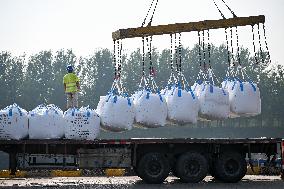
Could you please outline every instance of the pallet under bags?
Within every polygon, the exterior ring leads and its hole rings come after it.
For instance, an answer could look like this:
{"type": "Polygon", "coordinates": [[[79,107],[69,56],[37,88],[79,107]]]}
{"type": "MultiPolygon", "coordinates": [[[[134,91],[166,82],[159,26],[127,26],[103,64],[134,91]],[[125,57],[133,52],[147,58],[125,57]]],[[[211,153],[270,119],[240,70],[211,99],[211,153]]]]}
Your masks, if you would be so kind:
{"type": "Polygon", "coordinates": [[[230,110],[234,113],[241,115],[250,116],[257,115],[261,113],[261,102],[260,93],[259,89],[255,83],[251,82],[242,82],[242,81],[238,79],[234,79],[233,81],[224,81],[223,83],[227,82],[227,86],[226,84],[223,85],[227,90],[229,93],[230,110]]]}
{"type": "Polygon", "coordinates": [[[168,109],[168,119],[175,122],[182,123],[197,123],[199,108],[199,103],[198,99],[191,90],[189,91],[184,90],[178,87],[174,87],[166,96],[166,100],[168,109]]]}
{"type": "Polygon", "coordinates": [[[66,123],[65,128],[65,138],[69,139],[82,140],[92,140],[96,139],[99,134],[100,130],[100,118],[96,112],[88,107],[82,107],[79,109],[75,108],[71,108],[67,110],[64,114],[64,119],[66,123]]]}
{"type": "Polygon", "coordinates": [[[113,94],[112,93],[106,96],[107,97],[100,100],[104,102],[99,102],[99,104],[102,104],[100,110],[99,109],[101,120],[101,124],[103,129],[110,131],[119,132],[132,129],[135,115],[133,103],[130,97],[113,94]]]}
{"type": "Polygon", "coordinates": [[[63,113],[61,109],[52,104],[50,105],[44,106],[46,105],[40,105],[36,107],[36,108],[29,112],[29,138],[32,139],[59,139],[64,137],[64,128],[65,122],[63,118],[63,113]]]}
{"type": "Polygon", "coordinates": [[[149,90],[145,90],[136,93],[141,95],[137,96],[136,95],[135,105],[134,103],[135,109],[135,119],[138,124],[141,124],[146,127],[156,127],[165,126],[166,122],[167,114],[167,107],[165,99],[161,94],[157,93],[153,93],[149,90]]]}
{"type": "Polygon", "coordinates": [[[230,113],[229,99],[229,95],[227,91],[211,84],[204,83],[200,86],[202,86],[202,88],[198,96],[200,104],[200,111],[201,117],[203,117],[209,119],[225,119],[229,117],[230,113]]]}
{"type": "Polygon", "coordinates": [[[12,139],[19,140],[27,137],[28,135],[28,115],[27,111],[21,108],[16,104],[15,104],[8,106],[0,111],[0,139],[12,139]]]}

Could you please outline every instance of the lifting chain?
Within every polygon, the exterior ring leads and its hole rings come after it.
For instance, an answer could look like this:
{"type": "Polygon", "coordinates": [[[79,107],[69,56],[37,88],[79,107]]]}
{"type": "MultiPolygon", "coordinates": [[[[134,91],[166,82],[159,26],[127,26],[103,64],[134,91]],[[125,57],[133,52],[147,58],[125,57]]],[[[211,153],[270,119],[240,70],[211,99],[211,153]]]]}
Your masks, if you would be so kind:
{"type": "Polygon", "coordinates": [[[238,17],[236,15],[232,10],[225,2],[224,0],[222,0],[222,1],[231,13],[233,16],[234,17],[238,17]]]}
{"type": "Polygon", "coordinates": [[[203,41],[202,42],[203,57],[203,63],[204,71],[206,71],[206,58],[205,43],[205,38],[204,29],[202,32],[203,41]]]}
{"type": "Polygon", "coordinates": [[[142,38],[142,75],[144,78],[145,74],[145,40],[143,36],[142,38]]]}
{"type": "Polygon", "coordinates": [[[179,33],[179,48],[178,46],[179,50],[179,62],[178,73],[181,73],[182,69],[181,70],[182,56],[182,50],[181,37],[181,33],[179,33]]]}
{"type": "Polygon", "coordinates": [[[271,63],[271,59],[268,46],[267,41],[266,35],[266,31],[264,23],[263,22],[263,27],[264,37],[265,41],[264,39],[265,42],[267,53],[269,65],[271,63]]]}
{"type": "Polygon", "coordinates": [[[201,48],[201,42],[200,31],[198,31],[198,40],[199,38],[198,47],[198,51],[199,59],[199,63],[200,69],[202,65],[202,61],[201,48]]]}
{"type": "Polygon", "coordinates": [[[237,27],[235,27],[236,35],[236,39],[237,51],[238,65],[241,66],[240,56],[240,52],[239,43],[238,31],[237,27]]]}
{"type": "Polygon", "coordinates": [[[117,77],[117,70],[116,55],[116,40],[113,40],[113,58],[114,72],[114,79],[118,78],[117,77]]]}
{"type": "Polygon", "coordinates": [[[120,79],[121,75],[122,59],[122,42],[121,40],[117,40],[117,49],[118,53],[117,64],[117,79],[120,79]]]}
{"type": "Polygon", "coordinates": [[[170,41],[171,43],[170,46],[171,44],[170,49],[170,66],[171,72],[172,74],[174,70],[173,65],[173,34],[170,34],[170,41]]]}
{"type": "Polygon", "coordinates": [[[225,28],[226,42],[227,56],[228,64],[229,68],[231,65],[230,53],[229,48],[229,44],[228,35],[227,28],[225,28]]]}
{"type": "Polygon", "coordinates": [[[261,41],[260,30],[260,26],[259,25],[261,24],[258,24],[258,37],[259,41],[260,53],[262,61],[262,63],[264,63],[264,59],[263,54],[261,41]]]}
{"type": "Polygon", "coordinates": [[[254,29],[254,25],[252,25],[252,36],[253,38],[252,42],[253,40],[253,45],[254,55],[255,63],[258,64],[257,54],[256,51],[255,40],[254,29]]]}
{"type": "Polygon", "coordinates": [[[231,58],[233,66],[235,66],[234,50],[233,45],[233,32],[232,28],[230,28],[230,32],[231,36],[230,34],[231,46],[231,58]]]}
{"type": "MultiPolygon", "coordinates": [[[[144,27],[147,19],[152,8],[155,1],[155,0],[152,0],[152,1],[148,10],[145,18],[144,19],[142,24],[141,27],[144,27]]],[[[154,8],[152,12],[152,14],[149,22],[147,26],[151,26],[151,22],[152,24],[153,17],[155,13],[158,2],[158,0],[156,0],[156,1],[154,8]]]]}
{"type": "Polygon", "coordinates": [[[207,30],[207,34],[208,44],[207,50],[208,48],[208,63],[210,70],[212,68],[211,65],[211,52],[210,37],[209,30],[207,30]]]}
{"type": "Polygon", "coordinates": [[[175,58],[176,70],[178,74],[178,52],[177,39],[177,35],[175,32],[175,58]]]}
{"type": "Polygon", "coordinates": [[[213,2],[215,6],[218,10],[220,14],[223,19],[226,19],[224,15],[219,8],[215,1],[216,0],[213,0],[213,2]]]}
{"type": "Polygon", "coordinates": [[[146,39],[148,51],[149,63],[149,74],[150,76],[154,76],[154,69],[152,59],[152,36],[148,37],[146,39]]]}

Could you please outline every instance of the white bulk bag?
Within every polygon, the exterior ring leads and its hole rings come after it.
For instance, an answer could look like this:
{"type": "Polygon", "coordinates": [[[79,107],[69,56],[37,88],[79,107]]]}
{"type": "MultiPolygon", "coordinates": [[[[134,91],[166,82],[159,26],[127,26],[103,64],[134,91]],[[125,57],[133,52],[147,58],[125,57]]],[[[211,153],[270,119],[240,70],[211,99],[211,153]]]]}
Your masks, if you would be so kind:
{"type": "Polygon", "coordinates": [[[245,82],[235,81],[232,86],[232,87],[228,89],[229,95],[230,107],[231,111],[237,114],[242,115],[256,115],[261,113],[261,102],[260,93],[259,89],[256,84],[248,82],[245,82]]]}
{"type": "Polygon", "coordinates": [[[59,139],[64,137],[64,128],[65,122],[63,118],[63,114],[62,110],[54,105],[50,105],[46,106],[42,105],[40,105],[36,107],[36,108],[29,112],[29,138],[32,139],[59,139]]]}
{"type": "Polygon", "coordinates": [[[222,88],[228,91],[229,93],[229,89],[231,89],[234,84],[234,81],[230,80],[224,80],[221,84],[222,88]]]}
{"type": "Polygon", "coordinates": [[[131,97],[132,100],[134,104],[134,107],[136,103],[137,105],[137,102],[139,99],[143,94],[144,90],[138,90],[140,91],[136,91],[131,97]]]}
{"type": "Polygon", "coordinates": [[[146,127],[156,127],[165,126],[166,122],[167,114],[167,105],[165,99],[162,95],[154,93],[152,93],[148,91],[144,91],[142,95],[140,97],[135,105],[135,118],[136,122],[141,124],[146,127]]]}
{"type": "Polygon", "coordinates": [[[185,123],[196,123],[197,121],[199,109],[199,103],[198,99],[194,94],[192,91],[186,92],[188,91],[177,88],[173,89],[171,93],[170,93],[166,96],[166,100],[168,109],[168,119],[174,121],[174,122],[185,123]]]}
{"type": "Polygon", "coordinates": [[[101,115],[100,113],[101,119],[101,123],[102,127],[106,130],[118,132],[132,129],[134,120],[135,113],[134,109],[133,102],[131,98],[120,96],[114,95],[110,95],[109,94],[105,100],[104,104],[101,108],[101,115]]]}
{"type": "Polygon", "coordinates": [[[0,139],[12,139],[19,140],[27,137],[28,135],[28,115],[27,111],[21,108],[16,104],[15,104],[8,106],[0,111],[0,139]]]}
{"type": "Polygon", "coordinates": [[[198,97],[200,94],[202,90],[203,89],[205,84],[202,82],[195,82],[193,86],[192,85],[191,89],[195,95],[196,96],[198,97]]]}
{"type": "Polygon", "coordinates": [[[198,98],[199,98],[200,106],[200,111],[201,117],[204,117],[210,119],[225,119],[229,117],[230,113],[229,99],[229,95],[227,91],[223,89],[209,84],[205,84],[202,89],[198,98]]]}
{"type": "Polygon", "coordinates": [[[173,93],[173,91],[176,87],[176,85],[172,85],[167,87],[166,88],[161,90],[160,94],[166,98],[168,95],[173,93]]]}
{"type": "Polygon", "coordinates": [[[99,115],[101,115],[101,111],[103,106],[104,106],[104,104],[106,101],[106,96],[100,96],[100,99],[96,109],[96,113],[99,115]]]}
{"type": "Polygon", "coordinates": [[[67,110],[64,114],[64,119],[66,123],[65,128],[65,138],[69,139],[80,140],[92,140],[96,139],[99,134],[100,130],[100,118],[96,112],[88,107],[82,107],[79,109],[75,108],[71,108],[67,110]]]}

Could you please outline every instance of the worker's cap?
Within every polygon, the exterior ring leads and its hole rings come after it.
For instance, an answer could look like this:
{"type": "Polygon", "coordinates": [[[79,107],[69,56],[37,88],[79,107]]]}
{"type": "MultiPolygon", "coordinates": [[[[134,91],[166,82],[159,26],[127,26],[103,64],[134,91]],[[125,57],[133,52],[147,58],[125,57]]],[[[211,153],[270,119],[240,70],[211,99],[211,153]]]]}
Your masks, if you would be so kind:
{"type": "Polygon", "coordinates": [[[73,66],[72,65],[68,65],[66,69],[67,69],[68,72],[72,72],[73,70],[73,66]]]}

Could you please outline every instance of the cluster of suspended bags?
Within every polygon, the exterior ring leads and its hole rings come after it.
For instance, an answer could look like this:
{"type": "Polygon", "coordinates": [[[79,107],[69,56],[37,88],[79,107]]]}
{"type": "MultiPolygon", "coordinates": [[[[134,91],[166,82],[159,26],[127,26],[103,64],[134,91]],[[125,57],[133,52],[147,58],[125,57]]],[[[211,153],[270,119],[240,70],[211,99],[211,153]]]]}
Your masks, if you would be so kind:
{"type": "Polygon", "coordinates": [[[0,139],[21,139],[25,138],[36,139],[58,139],[63,138],[79,140],[93,140],[98,137],[101,127],[105,130],[117,132],[131,130],[134,124],[147,128],[164,127],[168,121],[180,124],[196,123],[199,118],[205,118],[210,120],[219,119],[225,119],[236,116],[253,116],[261,113],[261,105],[260,92],[256,84],[252,82],[245,82],[238,79],[228,79],[222,82],[222,87],[215,86],[209,82],[196,82],[192,87],[183,87],[179,84],[169,86],[161,92],[146,88],[139,90],[130,97],[124,93],[118,94],[111,92],[105,96],[101,96],[96,111],[87,107],[68,109],[65,113],[54,105],[40,105],[29,112],[14,104],[0,110],[0,139]]]}
{"type": "Polygon", "coordinates": [[[102,96],[98,105],[97,112],[101,118],[101,124],[106,130],[115,131],[120,131],[132,129],[133,124],[137,124],[147,128],[161,127],[166,125],[167,120],[173,122],[181,124],[196,123],[199,117],[210,120],[225,119],[238,116],[253,116],[261,113],[261,105],[260,92],[256,84],[251,82],[243,82],[238,79],[232,79],[230,80],[226,80],[222,83],[222,87],[215,86],[209,82],[196,82],[192,87],[182,87],[178,84],[170,86],[160,92],[149,89],[143,89],[136,92],[130,98],[126,95],[120,95],[111,93],[106,96],[102,96]]]}

